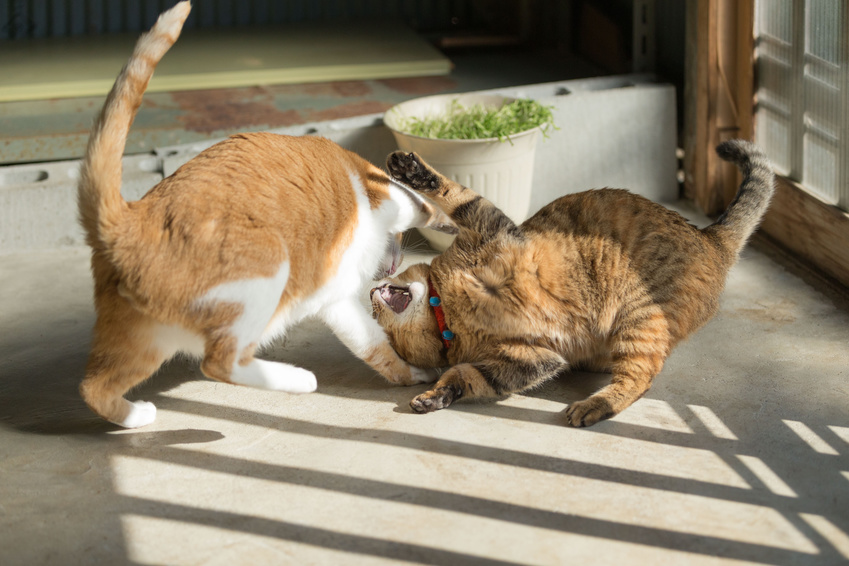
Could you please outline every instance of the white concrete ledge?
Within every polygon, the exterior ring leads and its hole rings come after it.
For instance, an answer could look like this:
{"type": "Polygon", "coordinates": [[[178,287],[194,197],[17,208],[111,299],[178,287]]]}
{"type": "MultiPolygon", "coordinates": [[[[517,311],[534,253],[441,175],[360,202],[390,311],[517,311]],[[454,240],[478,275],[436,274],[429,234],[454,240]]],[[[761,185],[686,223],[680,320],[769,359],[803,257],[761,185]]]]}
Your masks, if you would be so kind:
{"type": "MultiPolygon", "coordinates": [[[[649,75],[626,75],[531,85],[486,91],[536,99],[554,107],[555,122],[559,129],[538,145],[531,206],[534,211],[561,195],[606,186],[626,188],[662,203],[677,200],[675,91],[672,86],[655,83],[649,75]]],[[[0,167],[0,253],[83,245],[83,234],[77,223],[76,186],[79,163],[70,161],[0,167]]],[[[382,114],[374,114],[355,118],[313,123],[272,130],[276,133],[292,135],[320,135],[331,139],[382,167],[386,156],[396,148],[392,135],[382,123],[382,114]]],[[[138,199],[163,178],[201,151],[220,140],[214,138],[208,142],[158,148],[151,154],[124,157],[123,192],[126,199],[138,199]]]]}

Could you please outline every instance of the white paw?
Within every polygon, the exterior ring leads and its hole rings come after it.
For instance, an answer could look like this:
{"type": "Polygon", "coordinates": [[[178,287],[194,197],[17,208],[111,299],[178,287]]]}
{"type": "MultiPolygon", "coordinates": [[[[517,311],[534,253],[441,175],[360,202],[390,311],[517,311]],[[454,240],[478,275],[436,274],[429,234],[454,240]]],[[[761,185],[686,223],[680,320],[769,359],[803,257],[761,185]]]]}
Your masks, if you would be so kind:
{"type": "Polygon", "coordinates": [[[114,422],[118,425],[127,428],[138,428],[150,424],[155,420],[156,414],[156,408],[152,403],[143,401],[137,401],[135,402],[127,402],[130,406],[130,411],[122,422],[114,422]]]}
{"type": "Polygon", "coordinates": [[[317,387],[317,382],[314,374],[306,370],[287,364],[256,359],[246,366],[237,368],[233,373],[231,379],[235,383],[252,387],[300,394],[314,392],[317,387]]]}
{"type": "Polygon", "coordinates": [[[296,367],[291,368],[297,371],[291,371],[287,372],[283,382],[273,389],[295,394],[304,394],[314,392],[317,388],[317,381],[315,376],[312,372],[296,367]]]}
{"type": "Polygon", "coordinates": [[[439,375],[436,369],[423,369],[411,366],[410,368],[411,372],[411,379],[417,383],[430,383],[436,381],[439,375]]]}

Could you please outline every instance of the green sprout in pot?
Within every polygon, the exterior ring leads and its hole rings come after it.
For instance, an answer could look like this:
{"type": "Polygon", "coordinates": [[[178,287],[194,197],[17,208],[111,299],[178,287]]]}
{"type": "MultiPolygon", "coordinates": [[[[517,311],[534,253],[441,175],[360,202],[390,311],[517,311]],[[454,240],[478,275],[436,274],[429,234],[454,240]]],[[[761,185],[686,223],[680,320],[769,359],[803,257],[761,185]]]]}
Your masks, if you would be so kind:
{"type": "Polygon", "coordinates": [[[518,99],[496,108],[488,107],[479,104],[467,107],[454,100],[448,110],[443,114],[425,118],[412,117],[402,120],[401,125],[404,130],[413,135],[426,138],[463,140],[497,138],[501,141],[510,141],[510,136],[538,127],[546,137],[549,130],[556,127],[553,122],[552,107],[545,106],[534,100],[518,99]]]}

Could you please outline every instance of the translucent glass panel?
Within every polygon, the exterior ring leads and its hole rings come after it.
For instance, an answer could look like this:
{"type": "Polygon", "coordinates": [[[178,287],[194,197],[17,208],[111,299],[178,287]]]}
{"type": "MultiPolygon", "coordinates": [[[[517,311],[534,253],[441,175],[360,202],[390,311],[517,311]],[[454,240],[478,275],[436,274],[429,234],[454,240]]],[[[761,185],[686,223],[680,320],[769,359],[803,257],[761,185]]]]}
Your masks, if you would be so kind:
{"type": "Polygon", "coordinates": [[[808,53],[836,65],[840,65],[840,49],[838,39],[841,33],[841,19],[846,16],[841,9],[846,0],[807,0],[808,8],[808,13],[806,35],[808,53]]]}
{"type": "Polygon", "coordinates": [[[838,204],[846,210],[849,206],[849,124],[849,48],[849,15],[844,0],[756,0],[757,76],[756,140],[767,150],[779,173],[788,176],[828,203],[838,204]]]}
{"type": "Polygon", "coordinates": [[[793,0],[758,0],[757,13],[757,17],[760,33],[768,35],[787,43],[791,43],[793,31],[792,19],[793,0]]]}

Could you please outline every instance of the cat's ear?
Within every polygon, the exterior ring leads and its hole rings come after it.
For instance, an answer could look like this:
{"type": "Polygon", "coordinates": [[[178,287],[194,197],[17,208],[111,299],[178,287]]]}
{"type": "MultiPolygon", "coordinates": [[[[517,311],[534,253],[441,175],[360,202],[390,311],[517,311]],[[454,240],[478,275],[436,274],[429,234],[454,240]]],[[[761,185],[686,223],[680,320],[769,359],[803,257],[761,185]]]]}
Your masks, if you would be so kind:
{"type": "Polygon", "coordinates": [[[429,217],[424,226],[440,232],[454,235],[459,233],[459,229],[455,222],[436,205],[429,201],[423,201],[422,205],[429,217]]]}

